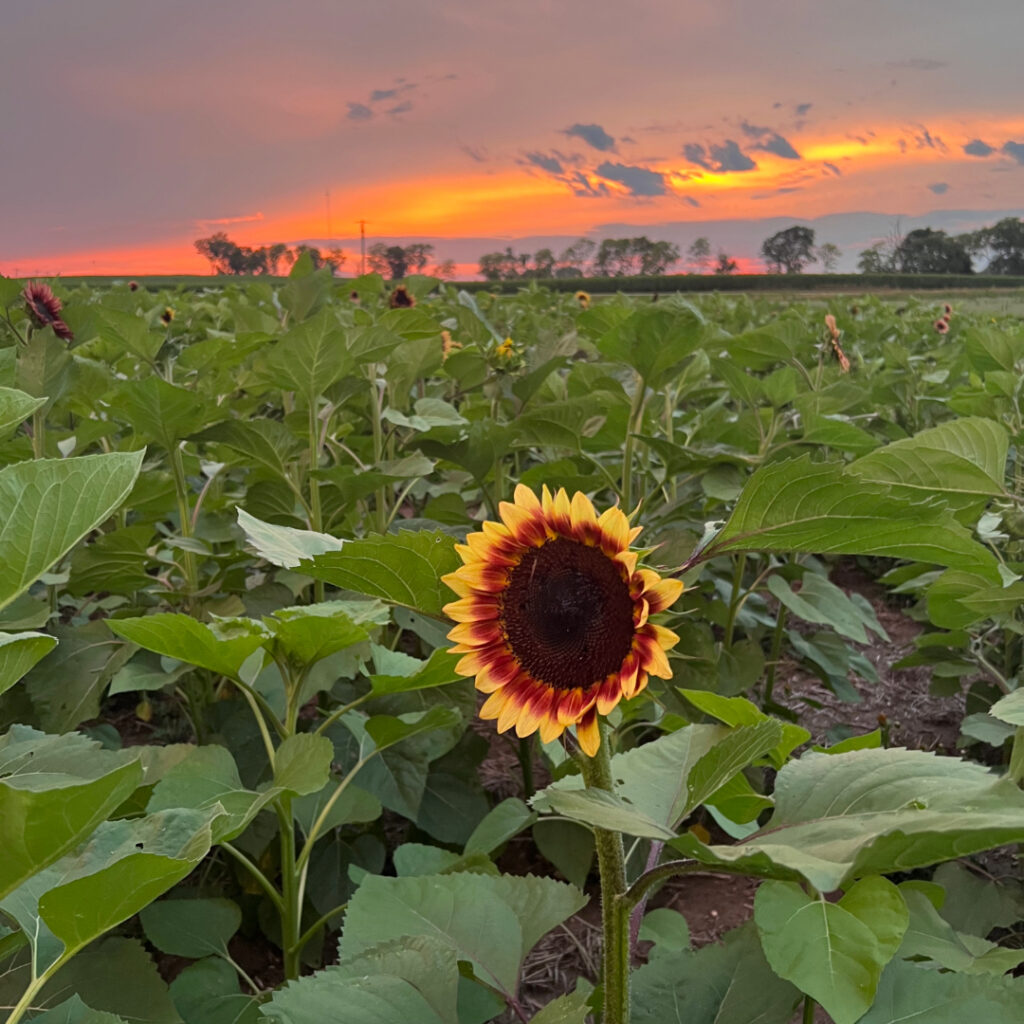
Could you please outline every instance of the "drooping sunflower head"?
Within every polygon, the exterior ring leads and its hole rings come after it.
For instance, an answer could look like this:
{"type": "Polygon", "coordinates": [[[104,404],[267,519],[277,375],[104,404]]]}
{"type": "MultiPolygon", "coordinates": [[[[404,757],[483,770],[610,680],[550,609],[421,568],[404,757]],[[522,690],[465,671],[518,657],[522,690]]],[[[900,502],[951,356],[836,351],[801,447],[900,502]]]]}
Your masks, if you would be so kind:
{"type": "Polygon", "coordinates": [[[585,310],[589,308],[591,302],[591,298],[590,294],[582,290],[580,290],[575,293],[575,298],[581,308],[585,310]]]}
{"type": "Polygon", "coordinates": [[[456,548],[465,565],[442,579],[460,598],[444,607],[447,615],[458,623],[448,634],[461,658],[455,670],[466,676],[474,676],[477,689],[490,695],[479,712],[484,719],[496,719],[499,732],[514,727],[521,738],[539,730],[543,742],[553,740],[574,724],[581,747],[592,757],[600,743],[597,715],[607,715],[620,701],[634,696],[646,686],[649,675],[672,678],[666,652],[679,641],[675,632],[649,621],[650,616],[671,606],[683,591],[683,583],[637,566],[638,554],[629,547],[640,532],[617,507],[598,515],[589,499],[579,491],[570,498],[564,488],[552,495],[545,486],[540,499],[526,486],[518,485],[513,503],[501,502],[499,523],[490,521],[456,548]]]}
{"type": "Polygon", "coordinates": [[[390,293],[389,300],[389,304],[390,308],[410,308],[416,306],[416,298],[407,289],[405,285],[399,285],[390,293]]]}
{"type": "Polygon", "coordinates": [[[62,303],[49,286],[41,282],[29,282],[21,292],[31,321],[38,327],[50,326],[56,335],[63,340],[73,340],[74,334],[61,317],[62,303]]]}

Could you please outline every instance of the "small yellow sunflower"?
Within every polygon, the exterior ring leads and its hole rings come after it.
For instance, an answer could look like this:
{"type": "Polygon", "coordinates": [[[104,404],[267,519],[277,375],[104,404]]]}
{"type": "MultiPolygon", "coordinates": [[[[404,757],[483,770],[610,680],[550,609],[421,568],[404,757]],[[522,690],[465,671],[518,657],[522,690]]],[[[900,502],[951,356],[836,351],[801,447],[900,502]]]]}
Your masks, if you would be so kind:
{"type": "Polygon", "coordinates": [[[175,311],[170,307],[165,307],[164,311],[161,313],[160,318],[165,325],[169,325],[175,318],[175,311]]]}
{"type": "Polygon", "coordinates": [[[591,298],[590,294],[582,290],[580,290],[575,293],[575,298],[582,309],[588,309],[591,303],[591,298]]]}
{"type": "Polygon", "coordinates": [[[446,614],[458,623],[448,634],[461,658],[455,671],[475,678],[476,689],[490,695],[479,712],[484,719],[496,719],[500,733],[514,726],[520,738],[539,730],[544,743],[557,738],[569,725],[575,725],[580,746],[592,757],[600,745],[597,715],[607,715],[621,700],[633,697],[646,686],[649,674],[671,679],[672,671],[665,653],[680,640],[676,633],[649,621],[649,616],[670,607],[683,592],[682,582],[636,566],[639,555],[629,547],[640,531],[619,508],[611,508],[598,516],[590,500],[579,491],[570,498],[563,488],[553,495],[544,486],[541,499],[521,483],[515,490],[514,503],[500,503],[501,522],[487,521],[456,548],[465,565],[442,579],[460,598],[444,607],[446,614]]]}
{"type": "Polygon", "coordinates": [[[497,346],[495,350],[495,355],[501,359],[511,359],[514,354],[514,344],[511,337],[506,337],[504,341],[497,346]]]}

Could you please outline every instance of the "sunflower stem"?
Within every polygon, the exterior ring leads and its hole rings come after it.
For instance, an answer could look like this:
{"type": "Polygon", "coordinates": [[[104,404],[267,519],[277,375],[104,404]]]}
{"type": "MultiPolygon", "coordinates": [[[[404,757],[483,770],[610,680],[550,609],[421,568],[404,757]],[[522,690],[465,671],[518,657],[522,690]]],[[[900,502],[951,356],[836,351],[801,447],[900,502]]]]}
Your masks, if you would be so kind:
{"type": "MultiPolygon", "coordinates": [[[[629,939],[629,906],[625,901],[626,885],[624,848],[621,833],[595,828],[594,833],[600,875],[603,942],[604,1024],[628,1024],[630,1014],[629,991],[630,944],[629,939]]],[[[599,721],[601,736],[599,749],[593,758],[580,754],[581,773],[587,788],[614,792],[608,734],[604,721],[599,721]]]]}

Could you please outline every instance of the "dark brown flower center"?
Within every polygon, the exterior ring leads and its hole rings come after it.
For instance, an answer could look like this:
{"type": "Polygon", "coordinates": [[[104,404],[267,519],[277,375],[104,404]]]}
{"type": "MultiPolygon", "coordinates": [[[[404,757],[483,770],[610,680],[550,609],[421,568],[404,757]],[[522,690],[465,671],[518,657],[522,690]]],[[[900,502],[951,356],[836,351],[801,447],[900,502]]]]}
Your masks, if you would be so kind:
{"type": "Polygon", "coordinates": [[[528,551],[510,573],[509,582],[501,597],[500,621],[513,654],[534,679],[561,690],[590,686],[618,670],[629,652],[634,634],[632,599],[619,567],[599,549],[560,537],[528,551]]]}

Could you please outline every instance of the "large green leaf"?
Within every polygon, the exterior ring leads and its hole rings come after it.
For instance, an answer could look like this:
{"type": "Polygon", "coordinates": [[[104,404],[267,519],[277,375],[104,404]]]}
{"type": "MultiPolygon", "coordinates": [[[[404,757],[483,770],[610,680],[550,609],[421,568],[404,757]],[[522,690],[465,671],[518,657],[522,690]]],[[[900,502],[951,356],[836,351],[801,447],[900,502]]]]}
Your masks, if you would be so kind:
{"type": "Polygon", "coordinates": [[[883,970],[897,951],[908,923],[908,912],[898,888],[883,878],[873,877],[857,882],[838,904],[808,896],[798,884],[771,880],[760,885],[755,900],[754,916],[766,959],[776,974],[789,981],[820,1003],[837,1024],[854,1024],[871,1005],[883,970]]]}
{"type": "Polygon", "coordinates": [[[259,995],[242,995],[237,970],[231,962],[215,957],[207,957],[186,967],[170,984],[170,994],[175,1007],[186,1024],[256,1024],[260,1019],[259,995]]]}
{"type": "Polygon", "coordinates": [[[883,486],[860,479],[840,463],[814,463],[806,456],[761,467],[747,483],[727,524],[706,552],[706,557],[725,551],[804,551],[814,553],[870,554],[959,567],[995,569],[995,558],[955,520],[949,510],[918,501],[910,503],[883,486]]]}
{"type": "Polygon", "coordinates": [[[351,362],[347,357],[344,331],[333,308],[325,307],[319,313],[293,327],[276,344],[267,357],[267,366],[278,386],[286,390],[293,390],[301,394],[305,408],[315,405],[317,398],[351,369],[351,362]]]}
{"type": "Polygon", "coordinates": [[[552,784],[535,798],[534,805],[538,810],[550,810],[588,824],[648,838],[671,839],[679,822],[750,764],[776,747],[782,736],[782,724],[765,716],[762,720],[732,729],[713,725],[689,725],[650,743],[614,756],[611,764],[616,793],[582,789],[580,776],[569,776],[552,784]]]}
{"type": "Polygon", "coordinates": [[[167,899],[150,904],[141,911],[140,918],[147,940],[163,953],[181,957],[197,959],[211,955],[226,955],[228,943],[241,924],[241,912],[237,904],[225,898],[201,898],[197,899],[167,899]]]}
{"type": "Polygon", "coordinates": [[[443,605],[454,599],[455,595],[441,582],[440,577],[457,569],[462,563],[454,549],[453,538],[440,531],[401,531],[396,534],[374,535],[345,542],[341,550],[322,553],[300,563],[300,571],[338,587],[369,595],[434,616],[440,616],[443,605]]]}
{"type": "Polygon", "coordinates": [[[0,470],[0,609],[9,604],[87,533],[108,518],[121,504],[131,490],[140,469],[144,452],[113,453],[58,460],[45,459],[13,464],[0,470]]]}
{"type": "Polygon", "coordinates": [[[808,572],[803,575],[799,592],[794,592],[787,581],[779,574],[773,574],[767,580],[767,590],[793,614],[807,622],[829,625],[842,635],[859,643],[869,643],[868,629],[884,639],[888,639],[870,604],[858,595],[849,595],[817,573],[808,572]]]}
{"type": "Polygon", "coordinates": [[[285,608],[264,619],[264,623],[274,632],[273,646],[278,654],[285,656],[301,667],[309,666],[337,652],[368,639],[370,635],[364,627],[352,621],[348,614],[346,605],[335,602],[323,602],[318,604],[285,608]]]}
{"type": "Polygon", "coordinates": [[[849,473],[863,481],[889,485],[893,494],[909,502],[939,494],[950,507],[958,509],[983,504],[987,499],[1005,493],[1004,480],[1009,438],[1004,427],[993,420],[976,417],[963,417],[920,432],[912,437],[895,441],[858,459],[849,466],[849,473]]]}
{"type": "Polygon", "coordinates": [[[605,357],[626,363],[634,368],[641,377],[653,386],[660,383],[662,378],[668,376],[690,355],[700,347],[705,335],[706,323],[701,313],[692,305],[677,302],[655,306],[640,307],[598,340],[598,346],[605,357]]]}
{"type": "Polygon", "coordinates": [[[98,744],[80,735],[50,736],[18,725],[0,739],[0,861],[0,898],[7,895],[37,872],[43,870],[91,834],[93,830],[129,796],[143,778],[140,762],[128,753],[103,751],[98,744]]]}
{"type": "Polygon", "coordinates": [[[39,661],[55,647],[57,642],[53,636],[36,632],[26,632],[17,634],[0,633],[0,694],[17,682],[39,661]]]}
{"type": "Polygon", "coordinates": [[[679,837],[670,844],[686,855],[762,877],[806,880],[819,890],[828,893],[866,875],[910,870],[1000,845],[1024,840],[1024,795],[1010,780],[994,776],[982,766],[954,758],[900,749],[868,749],[833,755],[809,753],[783,767],[776,778],[775,811],[764,827],[750,839],[735,846],[706,846],[689,833],[679,837]]]}
{"type": "Polygon", "coordinates": [[[331,968],[285,986],[274,993],[270,1001],[261,1007],[262,1017],[280,1024],[420,1024],[458,1024],[457,1020],[441,1018],[415,986],[402,978],[379,975],[348,978],[338,977],[331,968]]]}
{"type": "Polygon", "coordinates": [[[631,998],[633,1024],[788,1024],[800,996],[796,988],[773,973],[765,960],[753,928],[748,925],[727,933],[722,944],[712,944],[695,951],[688,950],[659,955],[633,973],[631,998]]]}
{"type": "Polygon", "coordinates": [[[426,935],[453,949],[458,959],[470,961],[481,980],[508,995],[514,995],[523,958],[542,936],[584,906],[587,897],[574,887],[549,879],[526,877],[465,874],[400,877],[367,876],[348,904],[339,950],[342,958],[356,955],[379,943],[407,936],[426,935]]]}
{"type": "Polygon", "coordinates": [[[198,622],[189,615],[177,613],[159,613],[149,616],[111,620],[107,620],[107,625],[117,635],[145,649],[233,678],[237,676],[243,662],[269,639],[269,634],[258,630],[256,622],[252,633],[234,636],[222,636],[213,628],[198,622]]]}
{"type": "Polygon", "coordinates": [[[120,384],[115,393],[117,411],[126,418],[140,438],[147,442],[154,441],[169,452],[181,440],[195,433],[212,420],[226,418],[226,411],[221,411],[196,392],[174,385],[155,375],[149,375],[143,379],[120,384]]]}
{"type": "Polygon", "coordinates": [[[31,941],[35,968],[39,974],[47,972],[111,928],[130,917],[187,875],[209,850],[211,813],[177,809],[130,821],[103,822],[84,845],[33,876],[0,902],[0,908],[17,922],[31,941]]]}
{"type": "Polygon", "coordinates": [[[996,978],[935,971],[897,958],[890,963],[883,974],[873,1006],[857,1024],[963,1024],[969,1020],[988,1024],[1019,1024],[1024,996],[1024,980],[996,978]]]}

